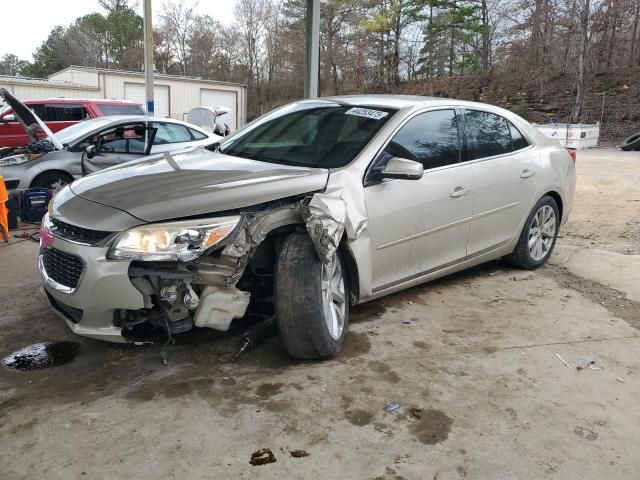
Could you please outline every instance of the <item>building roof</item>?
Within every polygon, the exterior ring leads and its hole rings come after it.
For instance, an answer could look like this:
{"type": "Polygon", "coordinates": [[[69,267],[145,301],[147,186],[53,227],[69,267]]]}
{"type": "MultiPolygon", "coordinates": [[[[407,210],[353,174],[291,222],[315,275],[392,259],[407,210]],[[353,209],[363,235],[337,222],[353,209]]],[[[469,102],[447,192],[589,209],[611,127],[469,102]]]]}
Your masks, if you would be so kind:
{"type": "Polygon", "coordinates": [[[38,78],[24,77],[4,75],[0,75],[0,83],[39,86],[47,87],[64,88],[74,89],[93,90],[97,91],[100,88],[93,86],[65,81],[38,78]]]}
{"type": "MultiPolygon", "coordinates": [[[[144,72],[92,67],[72,65],[68,67],[52,74],[48,78],[67,71],[77,71],[99,73],[140,77],[144,77],[144,72]]],[[[224,85],[246,87],[246,84],[231,82],[227,82],[205,79],[201,77],[175,75],[158,73],[154,73],[154,78],[159,78],[171,80],[194,82],[218,85],[224,85]]]]}

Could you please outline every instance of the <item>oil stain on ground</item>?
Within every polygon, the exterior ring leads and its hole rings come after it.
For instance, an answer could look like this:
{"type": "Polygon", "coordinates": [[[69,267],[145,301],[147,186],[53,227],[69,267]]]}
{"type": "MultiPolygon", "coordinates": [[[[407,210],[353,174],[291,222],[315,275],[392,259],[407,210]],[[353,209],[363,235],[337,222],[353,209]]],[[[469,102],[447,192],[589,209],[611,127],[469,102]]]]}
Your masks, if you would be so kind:
{"type": "Polygon", "coordinates": [[[440,410],[433,409],[429,409],[421,412],[421,418],[413,422],[409,429],[412,434],[421,442],[428,445],[433,445],[441,442],[447,439],[450,432],[453,420],[440,410]]]}
{"type": "Polygon", "coordinates": [[[250,462],[249,463],[254,466],[259,466],[271,463],[275,463],[277,461],[272,451],[268,448],[264,448],[252,453],[250,462]]]}
{"type": "Polygon", "coordinates": [[[374,300],[361,305],[354,306],[350,311],[349,319],[350,323],[369,320],[373,317],[379,317],[383,315],[386,311],[387,308],[384,302],[378,300],[374,300]]]}
{"type": "Polygon", "coordinates": [[[284,385],[283,383],[266,383],[259,385],[256,389],[256,395],[261,398],[266,400],[273,396],[278,394],[281,390],[284,385]]]}
{"type": "Polygon", "coordinates": [[[44,369],[61,365],[68,363],[74,358],[78,350],[78,343],[67,341],[58,341],[56,342],[47,342],[34,344],[20,349],[5,357],[2,361],[3,365],[9,369],[26,372],[44,369]]]}
{"type": "Polygon", "coordinates": [[[292,450],[289,452],[291,457],[296,458],[301,458],[306,457],[311,455],[306,451],[304,450],[292,450]]]}
{"type": "Polygon", "coordinates": [[[369,352],[371,348],[371,343],[366,332],[348,332],[347,336],[346,336],[343,348],[337,359],[341,360],[345,360],[365,354],[369,352]]]}
{"type": "Polygon", "coordinates": [[[345,411],[348,421],[354,425],[359,426],[365,426],[369,424],[373,418],[374,414],[365,410],[359,409],[354,410],[350,411],[345,411]]]}
{"type": "Polygon", "coordinates": [[[401,379],[398,374],[394,371],[386,364],[380,361],[369,361],[368,364],[369,368],[378,374],[377,377],[382,379],[390,383],[399,383],[401,379]]]}

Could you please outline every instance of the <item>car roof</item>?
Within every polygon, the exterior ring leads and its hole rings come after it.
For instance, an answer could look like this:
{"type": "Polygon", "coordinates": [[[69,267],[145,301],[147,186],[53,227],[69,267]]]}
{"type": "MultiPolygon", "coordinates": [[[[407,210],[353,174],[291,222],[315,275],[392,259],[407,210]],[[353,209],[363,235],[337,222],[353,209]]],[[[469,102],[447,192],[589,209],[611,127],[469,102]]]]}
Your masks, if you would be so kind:
{"type": "MultiPolygon", "coordinates": [[[[203,130],[196,125],[191,124],[180,120],[170,118],[154,117],[150,117],[143,115],[109,115],[111,116],[97,117],[103,120],[108,119],[113,124],[125,122],[148,122],[146,121],[169,123],[178,124],[186,126],[192,128],[194,127],[203,130]]],[[[92,119],[87,121],[94,120],[92,119]]]]}
{"type": "Polygon", "coordinates": [[[127,100],[105,99],[90,99],[64,98],[57,98],[51,98],[36,100],[25,100],[21,103],[27,104],[40,103],[44,102],[56,104],[66,104],[71,103],[76,104],[80,103],[81,104],[103,104],[126,105],[136,105],[140,106],[143,104],[127,100]]]}
{"type": "Polygon", "coordinates": [[[409,95],[376,94],[370,95],[348,95],[340,96],[322,97],[316,100],[327,100],[350,105],[369,106],[375,106],[400,109],[413,107],[422,108],[433,106],[447,105],[492,108],[499,108],[492,105],[469,101],[453,99],[445,97],[440,97],[409,95]]]}

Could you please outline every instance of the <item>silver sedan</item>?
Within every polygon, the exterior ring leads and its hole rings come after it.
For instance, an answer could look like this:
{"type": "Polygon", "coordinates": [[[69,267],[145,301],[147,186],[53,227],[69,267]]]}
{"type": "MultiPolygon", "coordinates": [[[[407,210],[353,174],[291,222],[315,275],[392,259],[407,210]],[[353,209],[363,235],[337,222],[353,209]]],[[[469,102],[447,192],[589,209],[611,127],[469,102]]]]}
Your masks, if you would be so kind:
{"type": "Polygon", "coordinates": [[[226,331],[234,319],[249,316],[276,323],[284,348],[296,358],[330,358],[340,350],[347,333],[350,307],[502,256],[519,268],[534,269],[544,265],[554,248],[558,232],[571,211],[576,181],[575,156],[544,136],[522,118],[506,110],[485,104],[435,98],[390,96],[352,96],[295,102],[264,116],[214,146],[178,154],[144,158],[78,180],[57,194],[43,225],[39,265],[50,304],[77,334],[113,341],[143,341],[158,334],[170,337],[197,326],[226,331]]]}

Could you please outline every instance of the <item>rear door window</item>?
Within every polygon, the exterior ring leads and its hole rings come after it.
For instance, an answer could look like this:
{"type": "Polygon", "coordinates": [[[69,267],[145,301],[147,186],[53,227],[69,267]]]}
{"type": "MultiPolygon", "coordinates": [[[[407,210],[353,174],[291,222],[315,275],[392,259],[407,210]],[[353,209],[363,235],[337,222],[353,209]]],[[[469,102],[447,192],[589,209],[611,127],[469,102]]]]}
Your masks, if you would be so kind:
{"type": "Polygon", "coordinates": [[[444,109],[420,114],[409,120],[396,134],[385,148],[384,153],[388,158],[395,157],[405,158],[422,163],[425,170],[457,163],[460,161],[460,144],[458,124],[455,109],[444,109]]]}
{"type": "Polygon", "coordinates": [[[464,115],[465,117],[465,126],[470,160],[479,159],[509,153],[512,151],[511,136],[509,126],[506,119],[496,114],[488,112],[472,110],[466,110],[464,115]]]}

